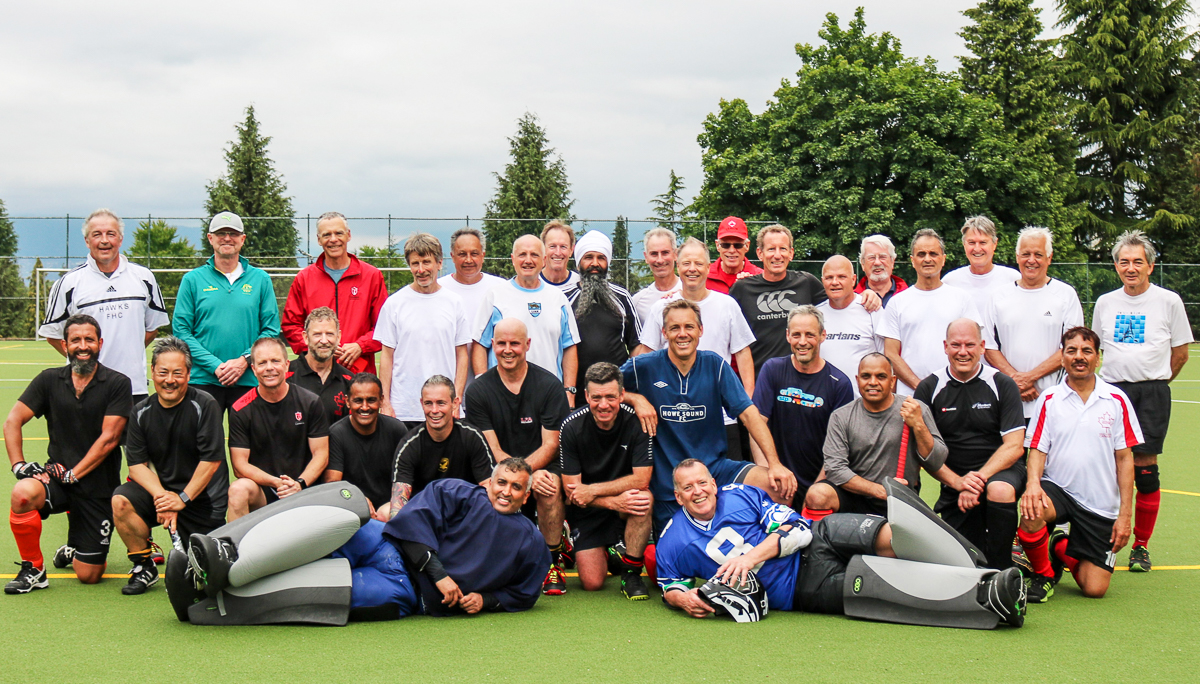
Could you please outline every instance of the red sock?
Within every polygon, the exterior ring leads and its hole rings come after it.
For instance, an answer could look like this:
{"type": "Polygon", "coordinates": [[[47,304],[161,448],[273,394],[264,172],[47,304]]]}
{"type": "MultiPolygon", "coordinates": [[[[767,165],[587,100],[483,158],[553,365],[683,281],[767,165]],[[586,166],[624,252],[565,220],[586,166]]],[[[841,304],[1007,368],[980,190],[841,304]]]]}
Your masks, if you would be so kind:
{"type": "Polygon", "coordinates": [[[24,561],[32,562],[35,568],[39,570],[44,569],[44,560],[40,548],[40,537],[42,529],[42,521],[38,511],[32,511],[22,514],[16,514],[10,511],[10,526],[14,535],[20,558],[24,561]]]}
{"type": "Polygon", "coordinates": [[[643,561],[648,577],[651,582],[656,582],[656,544],[648,544],[643,553],[643,561]]]}
{"type": "Polygon", "coordinates": [[[1068,555],[1066,550],[1069,540],[1065,538],[1058,540],[1051,552],[1065,565],[1067,569],[1073,573],[1079,561],[1075,558],[1068,555]]]}
{"type": "Polygon", "coordinates": [[[1035,532],[1029,533],[1022,529],[1018,529],[1018,537],[1023,547],[1035,573],[1049,578],[1053,573],[1049,553],[1049,535],[1047,526],[1035,532]]]}
{"type": "Polygon", "coordinates": [[[1154,529],[1160,505],[1160,490],[1148,494],[1136,493],[1135,503],[1134,546],[1147,546],[1154,529]]]}
{"type": "Polygon", "coordinates": [[[805,518],[816,522],[833,513],[832,509],[811,509],[804,505],[801,515],[805,518]]]}

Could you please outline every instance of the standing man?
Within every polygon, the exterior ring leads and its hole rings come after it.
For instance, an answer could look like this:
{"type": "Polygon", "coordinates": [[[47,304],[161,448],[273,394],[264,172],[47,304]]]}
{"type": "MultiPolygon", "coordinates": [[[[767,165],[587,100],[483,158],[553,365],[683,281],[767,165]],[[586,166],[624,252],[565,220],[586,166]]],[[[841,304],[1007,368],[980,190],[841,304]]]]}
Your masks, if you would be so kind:
{"type": "Polygon", "coordinates": [[[90,315],[103,325],[108,334],[99,363],[130,378],[133,395],[139,400],[147,395],[145,348],[155,338],[157,329],[170,323],[163,298],[153,273],[147,268],[131,262],[120,253],[123,237],[123,222],[108,209],[98,209],[84,221],[83,234],[90,253],[85,262],[62,276],[51,289],[44,320],[38,331],[56,351],[66,357],[63,324],[70,316],[81,313],[90,315]]]}
{"type": "Polygon", "coordinates": [[[1101,341],[1093,331],[1082,326],[1067,330],[1062,339],[1065,380],[1038,397],[1033,427],[1024,445],[1029,449],[1027,485],[1021,500],[1022,521],[1018,537],[1033,567],[1028,602],[1043,603],[1051,596],[1065,566],[1086,597],[1099,598],[1107,592],[1118,553],[1129,540],[1133,505],[1134,471],[1132,447],[1144,442],[1137,416],[1124,392],[1096,376],[1101,341]],[[1070,536],[1049,528],[1070,522],[1070,536]]]}
{"type": "Polygon", "coordinates": [[[348,369],[335,362],[335,356],[340,344],[340,332],[337,314],[329,307],[319,307],[306,316],[304,324],[304,335],[307,351],[290,363],[287,375],[287,382],[304,388],[319,397],[330,426],[348,414],[347,400],[352,374],[348,369]]]}
{"type": "Polygon", "coordinates": [[[496,365],[498,358],[493,347],[494,326],[504,318],[515,318],[523,323],[530,336],[529,361],[558,377],[569,396],[568,400],[573,407],[578,364],[577,348],[580,338],[571,305],[559,289],[540,280],[545,247],[537,237],[525,234],[513,243],[512,261],[516,274],[512,279],[488,292],[478,311],[474,327],[475,332],[472,365],[477,376],[496,365]]]}
{"type": "Polygon", "coordinates": [[[1011,549],[1018,523],[1017,498],[1025,488],[1024,448],[1025,425],[1019,391],[1014,380],[981,362],[985,347],[978,326],[970,319],[959,319],[949,325],[943,345],[950,364],[922,380],[912,397],[930,408],[939,432],[943,435],[948,449],[947,461],[934,476],[942,483],[940,497],[933,508],[943,519],[985,554],[989,567],[1002,570],[1012,566],[1011,549]]]}
{"type": "Polygon", "coordinates": [[[578,368],[586,372],[594,363],[605,362],[620,366],[639,344],[640,324],[628,290],[608,280],[608,268],[612,255],[612,242],[606,235],[597,230],[586,232],[575,246],[575,261],[582,274],[580,282],[564,292],[571,305],[580,333],[580,341],[577,347],[578,368]]]}
{"type": "Polygon", "coordinates": [[[896,296],[884,314],[880,334],[884,339],[885,353],[893,365],[898,382],[895,390],[897,394],[910,395],[922,379],[944,365],[945,359],[942,343],[949,323],[960,318],[969,318],[981,324],[981,319],[971,295],[963,289],[945,286],[940,277],[945,260],[944,244],[940,236],[930,228],[915,232],[911,245],[912,264],[917,273],[917,283],[896,296]]]}
{"type": "Polygon", "coordinates": [[[349,394],[349,415],[331,426],[329,432],[329,461],[324,477],[325,482],[344,481],[359,487],[367,498],[374,518],[384,521],[388,519],[389,486],[393,457],[407,430],[404,423],[393,417],[379,414],[383,401],[382,381],[371,373],[359,373],[351,380],[349,394]]]}
{"type": "Polygon", "coordinates": [[[207,263],[185,274],[181,281],[176,302],[173,330],[176,336],[188,343],[193,363],[192,385],[213,397],[225,412],[256,383],[254,374],[246,372],[249,368],[250,349],[257,339],[279,336],[280,320],[272,283],[267,273],[251,265],[240,253],[246,239],[241,218],[229,212],[220,212],[210,222],[207,237],[214,253],[207,263]]]}
{"type": "Polygon", "coordinates": [[[296,493],[319,481],[328,463],[328,443],[329,425],[317,396],[301,387],[289,385],[285,380],[287,365],[287,346],[279,337],[256,340],[252,349],[253,369],[259,387],[248,392],[233,405],[229,420],[229,442],[230,459],[236,479],[229,488],[229,522],[235,520],[268,504],[296,493]]]}
{"type": "MultiPolygon", "coordinates": [[[[469,325],[474,325],[481,305],[488,291],[497,285],[504,283],[504,279],[483,271],[486,255],[486,242],[483,233],[476,228],[465,227],[457,230],[452,234],[450,248],[454,271],[437,279],[440,286],[458,295],[463,300],[463,310],[469,325]]],[[[468,370],[467,385],[476,377],[473,368],[468,370]]],[[[473,340],[469,345],[469,351],[473,353],[476,344],[473,340]]]]}
{"type": "Polygon", "coordinates": [[[644,259],[654,278],[653,283],[645,287],[633,295],[633,303],[640,322],[643,326],[649,319],[651,309],[658,300],[671,298],[681,290],[682,284],[675,271],[678,238],[674,232],[666,228],[658,227],[647,232],[643,237],[644,259]]]}
{"type": "Polygon", "coordinates": [[[821,351],[826,338],[823,316],[813,305],[804,305],[792,309],[788,314],[786,336],[791,348],[790,356],[770,359],[762,370],[756,383],[753,402],[768,424],[780,461],[795,475],[798,485],[790,507],[801,508],[808,489],[817,479],[825,461],[820,447],[825,441],[831,413],[855,399],[850,378],[822,358],[821,351]]]}
{"type": "Polygon", "coordinates": [[[186,343],[173,335],[158,340],[152,353],[151,372],[155,393],[135,406],[128,426],[127,441],[128,481],[117,487],[112,496],[112,512],[117,531],[126,546],[132,566],[128,583],[122,589],[123,595],[140,595],[159,580],[149,541],[152,528],[160,524],[187,541],[193,533],[206,534],[225,523],[229,477],[226,467],[222,411],[212,397],[189,386],[190,368],[190,350],[186,343]]]}
{"type": "Polygon", "coordinates": [[[1194,338],[1179,294],[1151,284],[1150,280],[1157,254],[1149,239],[1140,231],[1128,231],[1119,237],[1112,251],[1116,270],[1123,283],[1123,288],[1102,295],[1096,302],[1092,327],[1099,333],[1103,362],[1099,377],[1120,388],[1130,398],[1138,422],[1145,429],[1145,439],[1132,444],[1137,492],[1133,547],[1130,556],[1130,571],[1147,572],[1152,568],[1147,546],[1155,525],[1160,503],[1160,489],[1157,459],[1162,450],[1169,424],[1171,405],[1170,381],[1176,377],[1188,360],[1188,345],[1194,338]]]}
{"type": "MultiPolygon", "coordinates": [[[[728,294],[732,285],[740,279],[763,273],[762,269],[749,262],[746,257],[749,247],[749,238],[746,224],[740,217],[728,216],[719,225],[717,235],[718,261],[712,264],[707,273],[706,287],[712,291],[728,294]]],[[[707,257],[707,246],[704,251],[707,257]]]]}
{"type": "MultiPolygon", "coordinates": [[[[531,486],[535,501],[522,509],[531,520],[536,515],[537,524],[553,557],[553,563],[545,579],[543,593],[560,596],[565,590],[565,572],[560,555],[566,550],[563,534],[564,511],[557,459],[561,424],[570,412],[560,381],[545,369],[529,361],[527,357],[532,341],[523,320],[507,318],[495,323],[490,341],[497,365],[476,378],[466,399],[467,408],[466,421],[481,431],[496,462],[501,462],[511,457],[520,457],[534,469],[531,486]]],[[[553,289],[541,284],[542,289],[553,289]]]]}
{"type": "Polygon", "coordinates": [[[404,249],[405,257],[414,279],[412,283],[390,296],[381,311],[374,336],[383,344],[381,372],[385,402],[382,411],[403,421],[415,423],[423,420],[419,388],[426,379],[434,375],[453,377],[458,393],[464,389],[469,369],[470,328],[462,300],[449,289],[442,288],[437,279],[442,263],[442,246],[435,236],[419,232],[407,240],[404,249]]]}
{"type": "Polygon", "coordinates": [[[316,262],[301,270],[296,276],[290,288],[283,313],[282,333],[297,356],[307,351],[303,325],[309,313],[319,307],[330,307],[339,317],[344,344],[339,343],[336,362],[354,372],[375,372],[375,353],[380,350],[380,344],[374,339],[373,332],[381,309],[388,296],[386,284],[381,272],[372,265],[362,262],[347,249],[352,234],[344,216],[337,212],[327,212],[319,217],[317,225],[318,242],[323,251],[316,262]]]}
{"type": "Polygon", "coordinates": [[[984,332],[988,347],[985,356],[987,363],[1014,379],[1021,393],[1026,421],[1033,415],[1033,408],[1039,394],[1060,382],[1062,377],[1061,338],[1066,330],[1084,324],[1083,312],[1078,295],[1072,286],[1047,276],[1053,253],[1051,232],[1044,228],[1030,227],[1022,230],[1017,238],[1016,255],[1021,277],[1016,283],[995,291],[980,312],[984,320],[984,332]]]}
{"type": "Polygon", "coordinates": [[[859,261],[864,273],[854,291],[860,293],[870,289],[880,297],[882,306],[886,307],[893,296],[905,290],[908,286],[903,279],[892,274],[897,253],[894,246],[888,237],[881,235],[873,235],[863,238],[860,247],[859,261]]]}
{"type": "Polygon", "coordinates": [[[579,283],[580,274],[567,268],[575,245],[575,233],[570,226],[560,220],[552,220],[545,225],[541,234],[541,241],[544,246],[545,263],[540,275],[542,282],[563,292],[579,283]]]}
{"type": "Polygon", "coordinates": [[[653,498],[648,492],[654,466],[651,439],[644,431],[633,409],[624,404],[623,378],[620,369],[613,364],[602,362],[589,367],[585,377],[586,406],[571,414],[562,425],[559,456],[567,503],[566,517],[572,531],[572,543],[581,582],[587,592],[601,589],[611,566],[620,571],[622,592],[628,600],[646,600],[649,595],[641,578],[644,562],[643,556],[651,531],[653,498]],[[623,540],[625,549],[622,553],[612,546],[623,540]]]}
{"type": "Polygon", "coordinates": [[[5,586],[5,594],[20,594],[49,587],[40,546],[42,520],[52,514],[66,512],[68,519],[68,548],[73,549],[73,568],[80,582],[91,585],[100,581],[105,570],[112,528],[111,496],[118,484],[121,465],[118,445],[132,408],[129,378],[97,362],[103,345],[99,323],[87,314],[75,314],[64,321],[63,332],[69,364],[41,371],[27,387],[10,412],[4,424],[4,440],[13,473],[18,480],[11,493],[9,520],[21,561],[16,578],[5,586]],[[22,427],[32,419],[45,415],[49,440],[46,467],[24,460],[22,427]]]}
{"type": "MultiPolygon", "coordinates": [[[[878,335],[884,310],[867,311],[859,296],[855,295],[853,264],[845,256],[833,255],[822,266],[822,278],[827,300],[817,305],[823,317],[826,334],[820,350],[821,357],[848,377],[856,376],[859,361],[869,353],[883,352],[883,339],[878,335]]],[[[857,382],[851,382],[854,397],[859,398],[857,382]]]]}
{"type": "Polygon", "coordinates": [[[991,220],[983,216],[975,216],[967,219],[961,229],[963,249],[969,264],[947,273],[943,279],[946,284],[968,290],[976,297],[979,310],[983,309],[994,293],[999,291],[1008,292],[1010,285],[1021,276],[1016,269],[993,263],[994,253],[998,243],[996,228],[991,220]]]}

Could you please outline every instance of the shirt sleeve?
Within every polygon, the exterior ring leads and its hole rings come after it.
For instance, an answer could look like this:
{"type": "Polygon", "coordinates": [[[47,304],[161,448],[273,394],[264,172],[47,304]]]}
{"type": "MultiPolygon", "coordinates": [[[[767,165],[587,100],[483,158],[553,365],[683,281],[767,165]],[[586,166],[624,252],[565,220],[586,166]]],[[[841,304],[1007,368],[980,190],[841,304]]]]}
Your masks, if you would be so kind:
{"type": "Polygon", "coordinates": [[[36,417],[43,417],[48,407],[48,384],[53,381],[50,369],[40,372],[21,394],[18,400],[31,410],[36,417]]]}
{"type": "Polygon", "coordinates": [[[639,342],[641,327],[641,323],[639,319],[631,297],[627,295],[620,295],[619,299],[625,312],[624,337],[623,343],[628,351],[632,351],[637,346],[639,342]]]}
{"type": "Polygon", "coordinates": [[[973,299],[963,290],[959,289],[962,303],[962,317],[972,319],[979,325],[983,325],[983,321],[978,307],[973,299]]]}
{"type": "Polygon", "coordinates": [[[621,370],[623,378],[623,383],[627,391],[636,393],[640,393],[638,384],[636,368],[636,357],[631,357],[621,366],[621,370]]]}
{"type": "Polygon", "coordinates": [[[1169,302],[1168,311],[1171,334],[1171,347],[1177,347],[1194,342],[1192,332],[1182,300],[1176,293],[1170,291],[1171,297],[1169,302]]]}
{"type": "Polygon", "coordinates": [[[828,481],[839,486],[843,485],[851,479],[855,474],[849,467],[848,425],[850,412],[838,410],[831,415],[823,448],[825,476],[828,481]]]}
{"type": "Polygon", "coordinates": [[[489,479],[494,465],[494,460],[486,441],[482,434],[474,430],[468,430],[463,434],[467,436],[469,452],[469,462],[476,483],[489,479]]]}
{"type": "Polygon", "coordinates": [[[883,326],[884,310],[878,310],[874,312],[869,312],[872,328],[872,337],[873,351],[880,353],[884,352],[884,346],[883,337],[881,331],[883,326]]]}
{"type": "Polygon", "coordinates": [[[147,288],[147,300],[144,309],[145,314],[144,319],[145,331],[153,332],[170,323],[169,317],[161,290],[153,273],[147,269],[146,274],[147,279],[143,281],[147,288]]]}
{"type": "MultiPolygon", "coordinates": [[[[932,374],[920,381],[912,396],[915,399],[928,406],[933,406],[933,393],[937,379],[936,375],[932,374]]],[[[900,397],[896,399],[903,401],[900,397]]]]}
{"type": "Polygon", "coordinates": [[[51,288],[47,302],[45,318],[38,330],[38,335],[50,339],[63,339],[63,325],[72,312],[69,303],[72,299],[73,289],[65,284],[69,274],[63,274],[54,284],[51,288]]]}
{"type": "MultiPolygon", "coordinates": [[[[454,342],[455,346],[466,345],[472,343],[472,337],[469,322],[461,297],[455,311],[455,327],[454,342]]],[[[468,358],[468,366],[470,361],[468,358]]]]}
{"type": "MultiPolygon", "coordinates": [[[[560,434],[559,451],[559,463],[562,475],[568,475],[573,476],[581,474],[581,467],[578,452],[579,445],[576,437],[579,430],[575,424],[566,425],[560,434]]],[[[577,423],[582,420],[591,420],[590,416],[576,417],[572,423],[577,423]]]]}
{"type": "MultiPolygon", "coordinates": [[[[664,544],[661,538],[657,546],[658,552],[656,556],[656,575],[658,583],[663,592],[674,590],[687,591],[693,588],[694,580],[693,573],[687,572],[686,568],[678,567],[681,565],[678,550],[679,546],[674,544],[664,544]]],[[[664,534],[669,530],[664,529],[664,534]]]]}
{"type": "Polygon", "coordinates": [[[1084,315],[1080,299],[1077,292],[1071,287],[1072,295],[1068,303],[1068,307],[1064,317],[1064,325],[1063,332],[1071,328],[1085,325],[1084,315]]]}
{"type": "Polygon", "coordinates": [[[731,356],[750,346],[756,339],[754,334],[736,301],[730,298],[730,342],[729,351],[731,356]]]}
{"type": "Polygon", "coordinates": [[[719,376],[718,384],[720,389],[722,405],[730,417],[735,419],[753,404],[737,376],[729,364],[718,358],[721,365],[718,372],[719,376]]]}
{"type": "Polygon", "coordinates": [[[934,420],[932,412],[927,404],[922,403],[921,407],[923,419],[934,441],[934,445],[928,457],[921,457],[916,439],[910,439],[909,447],[925,469],[932,474],[943,466],[948,456],[948,448],[934,420]]]}
{"type": "Polygon", "coordinates": [[[197,441],[200,460],[207,462],[225,462],[225,439],[223,425],[223,412],[215,400],[210,400],[202,409],[197,434],[197,441]]]}
{"type": "Polygon", "coordinates": [[[343,451],[344,447],[340,433],[334,433],[330,432],[329,436],[328,451],[328,461],[326,469],[332,471],[345,472],[343,451]]]}
{"type": "Polygon", "coordinates": [[[330,436],[330,425],[329,420],[319,398],[314,398],[305,409],[309,414],[309,419],[307,423],[307,438],[312,439],[330,436]]]}
{"type": "Polygon", "coordinates": [[[662,348],[664,343],[662,335],[662,326],[661,324],[663,307],[660,301],[651,306],[650,312],[647,319],[641,327],[639,338],[639,343],[647,347],[652,350],[657,350],[662,348]]]}
{"type": "Polygon", "coordinates": [[[250,449],[250,416],[247,414],[248,408],[241,411],[230,410],[229,415],[229,435],[228,444],[231,449],[233,448],[250,449]]]}
{"type": "Polygon", "coordinates": [[[392,474],[392,482],[413,485],[415,478],[415,465],[420,455],[420,439],[415,436],[410,439],[406,437],[401,442],[394,459],[392,474]]]}
{"type": "Polygon", "coordinates": [[[147,456],[144,430],[136,416],[132,416],[128,424],[126,430],[126,445],[125,452],[128,466],[143,464],[149,460],[147,456]]]}
{"type": "Polygon", "coordinates": [[[630,424],[634,426],[628,448],[628,454],[630,455],[632,467],[653,467],[653,439],[641,429],[640,421],[635,420],[630,424]]]}
{"type": "Polygon", "coordinates": [[[877,330],[877,335],[881,338],[887,338],[896,340],[900,340],[899,323],[899,317],[902,306],[897,306],[898,302],[893,298],[889,306],[884,309],[877,330]]]}
{"type": "Polygon", "coordinates": [[[1119,394],[1116,395],[1121,405],[1121,430],[1113,430],[1113,446],[1114,452],[1124,448],[1131,448],[1144,443],[1144,437],[1136,414],[1128,397],[1118,389],[1119,394]]]}
{"type": "Polygon", "coordinates": [[[997,343],[996,316],[996,297],[988,297],[980,308],[981,322],[982,329],[981,334],[985,345],[985,349],[992,350],[1000,350],[997,343]]]}
{"type": "Polygon", "coordinates": [[[464,399],[467,407],[465,418],[471,425],[482,431],[494,430],[490,408],[491,397],[481,382],[477,380],[468,387],[464,399]]]}
{"type": "Polygon", "coordinates": [[[776,389],[773,369],[769,369],[764,365],[755,384],[752,402],[763,417],[770,420],[775,402],[776,389]]]}
{"type": "Polygon", "coordinates": [[[1003,436],[1018,429],[1025,429],[1025,422],[1023,410],[1023,403],[1020,397],[1020,392],[1015,382],[1007,376],[996,372],[995,380],[999,394],[1000,412],[1000,431],[1003,436]]]}
{"type": "Polygon", "coordinates": [[[1035,449],[1044,453],[1048,453],[1053,441],[1050,432],[1047,428],[1046,421],[1048,411],[1047,403],[1053,394],[1048,391],[1042,393],[1036,401],[1025,439],[1024,446],[1028,448],[1035,449]]]}
{"type": "Polygon", "coordinates": [[[474,326],[475,333],[473,339],[482,345],[490,348],[492,344],[494,326],[502,319],[502,314],[495,305],[495,290],[498,285],[488,290],[478,309],[474,326]]]}
{"type": "Polygon", "coordinates": [[[107,403],[104,416],[117,416],[126,418],[130,417],[133,407],[131,383],[126,376],[113,370],[114,377],[108,390],[107,403]]]}
{"type": "Polygon", "coordinates": [[[397,344],[394,333],[392,321],[395,304],[393,300],[389,300],[384,304],[376,321],[373,332],[373,339],[381,344],[394,350],[397,344]]]}
{"type": "Polygon", "coordinates": [[[547,383],[541,414],[539,418],[541,426],[546,430],[558,431],[566,417],[570,414],[571,410],[561,385],[547,383]]]}
{"type": "Polygon", "coordinates": [[[831,410],[836,410],[848,404],[854,400],[854,391],[853,384],[855,380],[849,377],[847,382],[838,382],[832,401],[833,406],[831,410]]]}
{"type": "Polygon", "coordinates": [[[572,309],[569,304],[563,304],[561,308],[561,327],[559,344],[561,349],[565,349],[580,342],[580,338],[577,327],[577,323],[572,309]]]}
{"type": "Polygon", "coordinates": [[[219,359],[201,344],[195,336],[194,331],[196,296],[195,297],[196,281],[199,277],[197,271],[193,270],[183,276],[178,292],[172,326],[174,334],[189,345],[193,365],[214,375],[223,360],[219,359]]]}

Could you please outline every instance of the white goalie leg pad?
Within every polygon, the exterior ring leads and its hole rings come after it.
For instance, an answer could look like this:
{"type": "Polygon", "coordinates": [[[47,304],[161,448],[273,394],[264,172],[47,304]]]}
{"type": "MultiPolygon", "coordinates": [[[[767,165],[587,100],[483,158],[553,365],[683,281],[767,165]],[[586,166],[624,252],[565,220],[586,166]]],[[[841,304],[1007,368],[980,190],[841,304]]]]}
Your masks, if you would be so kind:
{"type": "Polygon", "coordinates": [[[974,568],[984,564],[986,560],[983,553],[941,519],[920,499],[909,488],[889,479],[884,483],[887,491],[888,519],[892,533],[891,546],[897,556],[902,559],[942,565],[974,568]]]}
{"type": "Polygon", "coordinates": [[[843,588],[844,611],[847,616],[885,622],[953,628],[992,629],[999,624],[1000,616],[982,605],[979,601],[981,582],[997,572],[990,569],[961,567],[918,562],[884,557],[854,556],[847,566],[843,588]]]}
{"type": "Polygon", "coordinates": [[[360,528],[362,519],[354,512],[342,507],[315,505],[289,509],[262,521],[247,532],[238,545],[238,557],[229,570],[228,578],[230,586],[239,587],[261,578],[323,558],[345,544],[360,528]]]}

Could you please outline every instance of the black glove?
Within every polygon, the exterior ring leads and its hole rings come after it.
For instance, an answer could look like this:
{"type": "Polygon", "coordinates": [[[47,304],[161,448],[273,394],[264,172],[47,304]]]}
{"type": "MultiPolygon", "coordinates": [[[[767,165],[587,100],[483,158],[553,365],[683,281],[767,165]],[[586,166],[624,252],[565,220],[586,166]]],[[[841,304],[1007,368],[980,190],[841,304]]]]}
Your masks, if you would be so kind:
{"type": "Polygon", "coordinates": [[[77,482],[72,469],[65,468],[62,464],[54,463],[49,463],[45,468],[46,474],[63,484],[69,485],[77,482]]]}
{"type": "Polygon", "coordinates": [[[18,480],[34,477],[45,473],[45,469],[38,463],[34,462],[26,462],[22,461],[14,465],[11,470],[18,480]]]}

